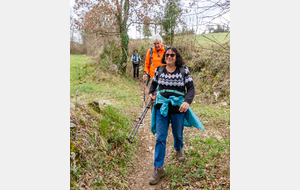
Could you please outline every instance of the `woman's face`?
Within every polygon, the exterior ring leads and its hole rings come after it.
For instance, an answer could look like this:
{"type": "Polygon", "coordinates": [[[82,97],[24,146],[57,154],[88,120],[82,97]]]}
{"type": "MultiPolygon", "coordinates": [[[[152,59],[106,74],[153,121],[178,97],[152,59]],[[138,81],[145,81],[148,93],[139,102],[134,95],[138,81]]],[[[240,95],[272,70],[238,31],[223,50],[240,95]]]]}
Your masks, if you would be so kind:
{"type": "Polygon", "coordinates": [[[173,65],[171,66],[175,65],[176,60],[176,56],[175,52],[171,49],[167,50],[167,51],[165,55],[165,61],[167,64],[168,65],[173,65]]]}
{"type": "Polygon", "coordinates": [[[137,51],[134,51],[134,54],[137,54],[137,51]]]}

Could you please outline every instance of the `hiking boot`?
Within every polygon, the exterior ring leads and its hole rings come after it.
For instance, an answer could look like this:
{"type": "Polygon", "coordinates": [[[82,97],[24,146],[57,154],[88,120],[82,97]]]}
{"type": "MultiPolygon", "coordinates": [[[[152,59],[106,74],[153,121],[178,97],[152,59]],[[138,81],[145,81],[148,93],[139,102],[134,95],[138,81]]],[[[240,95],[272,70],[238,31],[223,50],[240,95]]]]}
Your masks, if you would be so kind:
{"type": "Polygon", "coordinates": [[[181,149],[180,151],[176,151],[177,155],[178,161],[181,162],[185,160],[185,156],[183,150],[181,149]]]}
{"type": "Polygon", "coordinates": [[[163,168],[161,167],[155,167],[152,175],[149,180],[149,184],[152,185],[154,185],[158,183],[159,179],[165,175],[165,172],[163,168]]]}

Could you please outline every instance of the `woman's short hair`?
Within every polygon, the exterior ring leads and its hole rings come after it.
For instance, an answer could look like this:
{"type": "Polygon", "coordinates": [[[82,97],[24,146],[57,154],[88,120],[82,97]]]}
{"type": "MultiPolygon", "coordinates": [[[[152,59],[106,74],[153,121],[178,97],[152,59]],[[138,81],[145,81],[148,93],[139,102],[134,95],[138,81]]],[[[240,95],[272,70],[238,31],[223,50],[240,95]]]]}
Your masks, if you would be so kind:
{"type": "Polygon", "coordinates": [[[162,44],[163,42],[162,37],[158,34],[156,34],[152,36],[151,41],[153,44],[156,40],[161,41],[162,44]]]}
{"type": "Polygon", "coordinates": [[[136,51],[138,53],[137,49],[136,49],[132,52],[134,53],[136,51]]]}
{"type": "Polygon", "coordinates": [[[178,67],[183,66],[185,63],[183,59],[183,58],[178,50],[174,47],[171,46],[166,49],[168,50],[165,50],[165,51],[162,58],[161,63],[166,64],[165,60],[165,56],[166,52],[170,49],[176,54],[176,60],[175,65],[178,67]]]}

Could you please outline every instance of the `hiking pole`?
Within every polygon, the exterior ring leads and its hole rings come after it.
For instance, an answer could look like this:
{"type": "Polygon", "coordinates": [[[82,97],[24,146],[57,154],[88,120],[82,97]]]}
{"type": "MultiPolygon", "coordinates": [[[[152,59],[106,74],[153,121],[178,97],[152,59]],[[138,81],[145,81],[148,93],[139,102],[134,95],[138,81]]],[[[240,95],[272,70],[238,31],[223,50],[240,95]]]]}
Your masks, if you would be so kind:
{"type": "MultiPolygon", "coordinates": [[[[145,91],[146,85],[146,81],[144,79],[144,100],[143,109],[145,109],[145,91]]],[[[144,124],[144,122],[142,122],[142,127],[144,132],[145,131],[144,124]]]]}
{"type": "MultiPolygon", "coordinates": [[[[151,105],[154,100],[151,98],[143,112],[139,118],[139,119],[136,123],[134,127],[129,135],[126,139],[131,143],[133,142],[133,139],[136,134],[138,129],[144,118],[151,105]],[[131,138],[132,133],[133,135],[131,138]]],[[[154,96],[156,93],[155,91],[154,96]]]]}
{"type": "Polygon", "coordinates": [[[147,105],[143,112],[139,118],[139,119],[136,123],[133,129],[130,134],[126,139],[131,143],[133,142],[133,139],[136,134],[139,127],[145,116],[147,112],[150,107],[150,106],[153,101],[153,99],[151,99],[147,105]],[[131,136],[133,132],[133,136],[131,138],[131,136]]]}

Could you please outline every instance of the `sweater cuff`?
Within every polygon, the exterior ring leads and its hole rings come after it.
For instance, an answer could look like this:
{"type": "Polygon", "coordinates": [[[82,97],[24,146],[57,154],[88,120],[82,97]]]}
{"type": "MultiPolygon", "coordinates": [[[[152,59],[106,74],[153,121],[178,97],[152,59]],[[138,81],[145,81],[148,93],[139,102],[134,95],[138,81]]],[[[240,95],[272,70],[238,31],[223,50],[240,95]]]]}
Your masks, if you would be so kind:
{"type": "Polygon", "coordinates": [[[190,105],[192,102],[192,100],[188,99],[187,99],[183,102],[186,102],[190,105]]]}

